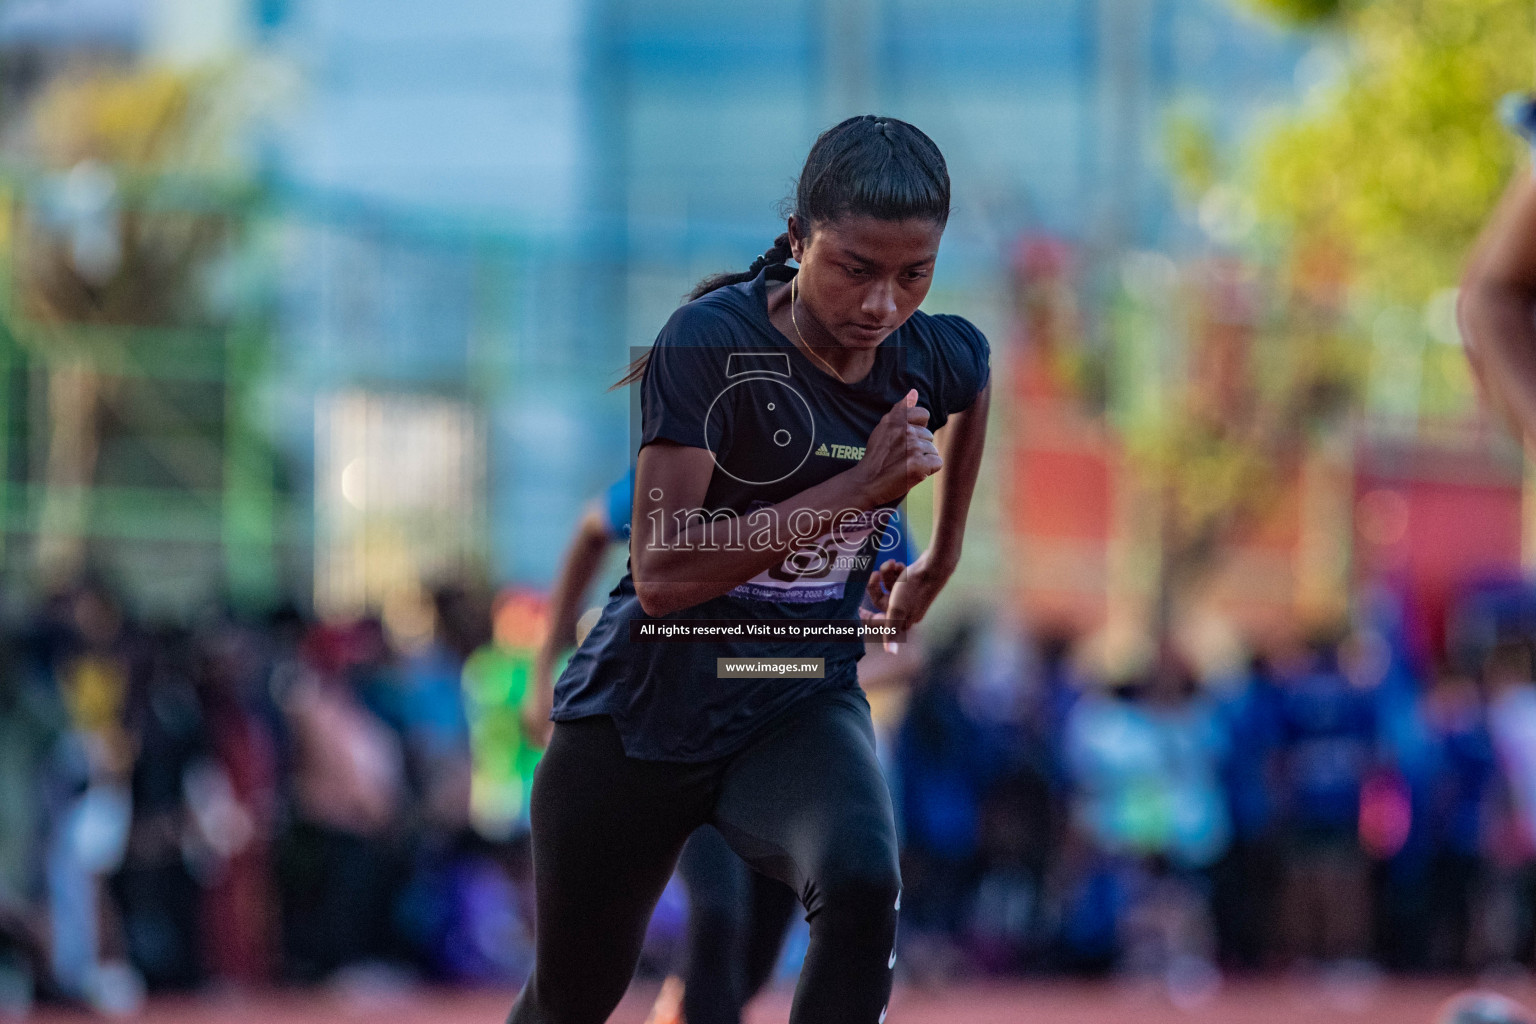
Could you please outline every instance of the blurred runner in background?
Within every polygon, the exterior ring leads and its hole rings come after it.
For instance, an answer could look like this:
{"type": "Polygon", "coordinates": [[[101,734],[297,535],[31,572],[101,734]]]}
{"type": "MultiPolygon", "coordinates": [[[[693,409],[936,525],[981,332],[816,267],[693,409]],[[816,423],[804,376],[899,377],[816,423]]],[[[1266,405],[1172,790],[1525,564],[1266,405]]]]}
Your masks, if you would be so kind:
{"type": "MultiPolygon", "coordinates": [[[[1484,229],[1468,261],[1459,296],[1458,310],[1461,332],[1471,365],[1485,397],[1517,426],[1529,445],[1536,436],[1536,183],[1527,164],[1521,167],[1484,229]]],[[[1536,103],[1530,96],[1506,100],[1504,120],[1528,140],[1536,138],[1536,103]]]]}

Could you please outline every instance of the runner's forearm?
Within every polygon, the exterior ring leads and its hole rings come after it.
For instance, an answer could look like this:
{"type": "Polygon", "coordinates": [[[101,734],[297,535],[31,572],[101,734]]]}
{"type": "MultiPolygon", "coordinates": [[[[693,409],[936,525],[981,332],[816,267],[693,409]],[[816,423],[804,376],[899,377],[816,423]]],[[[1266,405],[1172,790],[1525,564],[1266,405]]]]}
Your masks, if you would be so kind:
{"type": "Polygon", "coordinates": [[[612,541],[597,510],[589,508],[584,514],[566,554],[550,598],[550,624],[542,652],[552,661],[575,644],[575,627],[580,616],[582,599],[598,573],[605,551],[612,541]]]}
{"type": "Polygon", "coordinates": [[[944,465],[935,476],[934,525],[929,549],[931,561],[946,572],[952,572],[960,559],[966,522],[983,455],[990,398],[990,384],[981,391],[968,409],[952,415],[936,437],[944,465]]]}

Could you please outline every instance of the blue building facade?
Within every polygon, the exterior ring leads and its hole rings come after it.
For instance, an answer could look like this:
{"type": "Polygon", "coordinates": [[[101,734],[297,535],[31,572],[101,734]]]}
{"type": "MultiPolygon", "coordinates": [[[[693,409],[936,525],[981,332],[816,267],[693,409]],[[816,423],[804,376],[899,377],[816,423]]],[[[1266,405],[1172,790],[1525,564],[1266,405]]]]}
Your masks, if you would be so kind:
{"type": "Polygon", "coordinates": [[[1020,235],[1050,233],[1095,250],[1178,249],[1196,230],[1177,206],[1159,145],[1170,104],[1192,100],[1208,111],[1217,138],[1236,139],[1266,108],[1290,101],[1307,41],[1283,34],[1223,0],[798,0],[772,5],[728,5],[705,0],[591,0],[544,4],[449,0],[427,7],[399,0],[271,0],[257,9],[267,45],[296,62],[306,96],[274,147],[269,171],[297,217],[285,300],[284,423],[296,451],[312,436],[304,418],[316,397],[343,388],[407,389],[457,396],[484,418],[486,551],[498,580],[548,582],[581,502],[621,469],[628,455],[625,396],[604,391],[700,276],[747,263],[783,228],[779,208],[816,133],[848,114],[875,110],[908,119],[933,135],[950,162],[956,201],[930,309],[963,309],[1000,343],[1007,335],[1007,252],[1020,235]]]}

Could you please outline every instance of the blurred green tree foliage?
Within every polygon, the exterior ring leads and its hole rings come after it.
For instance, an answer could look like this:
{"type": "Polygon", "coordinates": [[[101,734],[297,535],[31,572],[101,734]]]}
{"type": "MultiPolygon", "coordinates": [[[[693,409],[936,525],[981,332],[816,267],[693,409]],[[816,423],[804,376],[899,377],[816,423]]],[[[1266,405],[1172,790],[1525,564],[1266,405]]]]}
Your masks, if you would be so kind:
{"type": "MultiPolygon", "coordinates": [[[[1515,165],[1520,149],[1494,115],[1500,96],[1532,85],[1536,44],[1536,5],[1530,0],[1375,0],[1359,5],[1340,5],[1331,23],[1342,33],[1349,55],[1340,81],[1318,89],[1301,110],[1259,139],[1249,177],[1252,196],[1261,219],[1295,249],[1322,244],[1344,251],[1351,283],[1380,300],[1422,308],[1439,290],[1455,285],[1468,247],[1515,165]]],[[[1297,7],[1295,0],[1264,0],[1269,9],[1297,7]]]]}
{"type": "Polygon", "coordinates": [[[1311,25],[1337,18],[1342,15],[1346,6],[1341,0],[1246,0],[1247,5],[1284,23],[1295,25],[1311,25]]]}
{"type": "Polygon", "coordinates": [[[134,495],[151,494],[159,506],[182,500],[222,533],[233,593],[269,590],[269,468],[264,451],[241,417],[248,369],[259,356],[261,308],[240,294],[259,191],[246,166],[245,129],[283,82],[255,62],[181,71],[154,67],[130,68],[87,62],[69,66],[44,82],[7,132],[0,158],[0,331],[20,346],[29,375],[45,379],[43,409],[45,455],[28,469],[38,487],[35,507],[25,513],[39,523],[35,559],[41,580],[59,584],[81,572],[101,508],[116,509],[136,530],[154,529],[155,513],[138,513],[134,495]],[[226,501],[210,503],[206,494],[221,487],[226,501]]]}

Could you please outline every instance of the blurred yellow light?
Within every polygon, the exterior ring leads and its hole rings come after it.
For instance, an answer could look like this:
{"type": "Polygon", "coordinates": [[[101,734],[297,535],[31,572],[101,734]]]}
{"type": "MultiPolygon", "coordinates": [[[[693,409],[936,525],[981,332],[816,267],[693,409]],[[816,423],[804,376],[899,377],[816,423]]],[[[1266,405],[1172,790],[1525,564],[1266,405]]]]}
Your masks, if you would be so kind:
{"type": "Polygon", "coordinates": [[[343,497],[354,507],[360,510],[365,509],[366,495],[366,466],[364,458],[355,458],[346,465],[340,475],[340,487],[343,497]]]}

